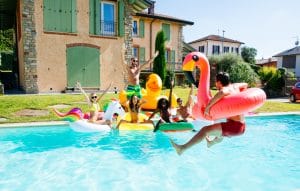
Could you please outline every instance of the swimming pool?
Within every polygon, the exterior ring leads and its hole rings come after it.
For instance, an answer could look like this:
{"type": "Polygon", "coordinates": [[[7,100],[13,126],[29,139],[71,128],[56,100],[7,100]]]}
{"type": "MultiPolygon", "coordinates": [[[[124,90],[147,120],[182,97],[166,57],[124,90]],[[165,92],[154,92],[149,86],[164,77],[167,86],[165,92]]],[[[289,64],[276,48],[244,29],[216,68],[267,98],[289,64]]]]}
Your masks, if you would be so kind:
{"type": "Polygon", "coordinates": [[[247,118],[247,127],[245,135],[223,140],[223,142],[208,149],[206,147],[206,143],[199,144],[189,150],[181,156],[178,156],[169,143],[168,137],[174,138],[176,142],[183,143],[192,136],[194,132],[176,133],[171,134],[134,131],[128,132],[78,133],[73,131],[67,126],[56,126],[16,128],[0,128],[0,190],[113,190],[231,190],[278,190],[291,191],[300,189],[300,115],[295,115],[252,117],[247,118]]]}

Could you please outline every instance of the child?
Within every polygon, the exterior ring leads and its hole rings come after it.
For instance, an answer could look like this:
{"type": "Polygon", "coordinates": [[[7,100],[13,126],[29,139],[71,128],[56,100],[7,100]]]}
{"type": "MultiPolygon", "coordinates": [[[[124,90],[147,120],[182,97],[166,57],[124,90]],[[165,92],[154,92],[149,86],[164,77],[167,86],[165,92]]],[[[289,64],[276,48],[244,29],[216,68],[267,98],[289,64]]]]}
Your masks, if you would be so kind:
{"type": "Polygon", "coordinates": [[[188,100],[184,106],[183,103],[183,102],[181,98],[178,98],[177,101],[178,106],[176,114],[177,118],[178,116],[179,121],[187,121],[188,118],[192,118],[192,113],[191,109],[192,110],[193,99],[192,95],[193,93],[193,89],[194,87],[192,83],[191,88],[189,95],[188,100]]]}
{"type": "MultiPolygon", "coordinates": [[[[141,105],[145,103],[145,100],[140,100],[138,96],[134,94],[134,95],[131,96],[130,100],[126,102],[126,104],[129,114],[130,112],[130,117],[131,121],[123,120],[124,119],[120,120],[120,121],[116,128],[118,129],[120,125],[124,122],[137,123],[139,123],[139,116],[141,105]]],[[[145,121],[142,123],[149,123],[149,121],[145,121]]],[[[153,122],[151,121],[150,121],[151,123],[153,122]]]]}
{"type": "MultiPolygon", "coordinates": [[[[217,123],[203,127],[200,131],[185,144],[181,145],[174,143],[171,139],[171,145],[176,149],[177,154],[181,155],[185,151],[194,145],[201,142],[202,140],[206,139],[207,143],[207,147],[210,147],[217,143],[220,143],[223,139],[223,137],[227,137],[236,136],[240,135],[244,133],[246,127],[243,114],[232,116],[227,118],[226,122],[217,123]],[[210,136],[215,136],[212,140],[210,136]]],[[[215,104],[221,99],[226,96],[239,92],[241,88],[247,88],[247,83],[239,83],[231,84],[228,73],[221,72],[216,75],[216,86],[219,91],[209,102],[205,109],[204,114],[206,115],[210,115],[210,108],[215,104]]]]}
{"type": "Polygon", "coordinates": [[[80,83],[78,81],[76,85],[76,86],[84,95],[89,106],[89,114],[90,114],[89,118],[89,122],[93,123],[102,124],[108,124],[108,122],[98,117],[99,116],[99,112],[100,108],[99,103],[98,103],[105,94],[106,94],[110,87],[111,87],[112,83],[110,84],[100,96],[99,98],[96,93],[91,93],[89,97],[82,88],[80,83]]]}
{"type": "Polygon", "coordinates": [[[171,109],[171,105],[172,91],[174,83],[173,79],[172,81],[171,79],[171,86],[169,96],[169,100],[168,100],[164,98],[159,99],[159,100],[157,104],[157,108],[152,114],[149,118],[149,120],[154,117],[154,116],[156,113],[160,113],[160,119],[156,125],[155,126],[154,131],[155,133],[158,129],[160,124],[163,123],[169,123],[173,122],[172,118],[171,109]]]}

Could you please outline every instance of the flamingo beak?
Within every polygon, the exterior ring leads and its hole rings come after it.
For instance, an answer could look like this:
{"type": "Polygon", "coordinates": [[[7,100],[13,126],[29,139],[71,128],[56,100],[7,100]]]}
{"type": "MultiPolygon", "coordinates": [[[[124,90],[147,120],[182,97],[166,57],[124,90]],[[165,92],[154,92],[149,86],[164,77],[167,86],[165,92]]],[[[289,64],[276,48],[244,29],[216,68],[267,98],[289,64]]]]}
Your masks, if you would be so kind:
{"type": "Polygon", "coordinates": [[[183,71],[193,71],[195,67],[195,61],[192,59],[188,59],[190,60],[185,61],[187,60],[184,60],[183,65],[182,67],[183,71]]]}

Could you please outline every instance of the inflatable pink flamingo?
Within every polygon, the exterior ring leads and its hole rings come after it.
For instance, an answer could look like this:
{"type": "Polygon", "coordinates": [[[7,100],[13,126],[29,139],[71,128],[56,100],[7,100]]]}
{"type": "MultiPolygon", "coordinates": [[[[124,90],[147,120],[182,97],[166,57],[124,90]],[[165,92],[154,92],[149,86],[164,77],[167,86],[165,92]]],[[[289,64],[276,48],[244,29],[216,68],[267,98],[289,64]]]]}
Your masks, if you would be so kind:
{"type": "Polygon", "coordinates": [[[185,58],[183,62],[183,67],[182,67],[184,71],[192,72],[194,70],[195,66],[199,68],[201,72],[198,88],[197,98],[197,102],[194,106],[192,112],[193,116],[197,119],[199,118],[209,120],[214,120],[242,114],[246,112],[252,111],[259,107],[263,104],[266,99],[266,95],[264,91],[258,88],[250,88],[242,90],[238,93],[224,97],[211,107],[210,116],[204,116],[204,112],[205,108],[211,99],[212,98],[209,85],[210,83],[210,68],[208,60],[205,55],[199,52],[193,52],[188,54],[185,58]]]}

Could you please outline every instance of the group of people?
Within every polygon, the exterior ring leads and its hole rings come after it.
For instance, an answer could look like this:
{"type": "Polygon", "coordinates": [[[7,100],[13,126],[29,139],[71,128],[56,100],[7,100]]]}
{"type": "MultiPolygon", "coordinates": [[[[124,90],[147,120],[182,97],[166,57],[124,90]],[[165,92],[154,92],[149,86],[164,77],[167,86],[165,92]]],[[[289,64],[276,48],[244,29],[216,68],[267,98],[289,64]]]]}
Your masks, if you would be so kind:
{"type": "MultiPolygon", "coordinates": [[[[245,124],[244,117],[242,114],[235,116],[229,117],[226,122],[217,123],[203,127],[187,143],[180,145],[171,140],[171,144],[179,155],[194,145],[205,139],[209,148],[213,145],[222,141],[224,137],[229,137],[243,134],[245,130],[245,124]]],[[[135,123],[139,122],[138,117],[141,109],[141,105],[146,101],[142,99],[141,92],[141,88],[139,83],[139,79],[141,70],[152,62],[159,53],[155,51],[155,55],[143,65],[140,65],[137,58],[132,58],[130,64],[127,64],[124,55],[125,48],[123,46],[122,58],[123,56],[123,65],[126,69],[128,76],[127,96],[128,100],[126,104],[128,113],[130,113],[131,121],[121,120],[117,126],[117,129],[123,122],[128,122],[135,123]]],[[[169,123],[181,121],[187,121],[187,119],[192,117],[191,109],[193,104],[193,85],[192,85],[186,104],[183,104],[183,100],[180,98],[177,99],[178,108],[176,110],[176,116],[172,115],[171,108],[172,87],[170,90],[169,99],[161,98],[157,104],[157,108],[148,119],[143,122],[145,123],[153,123],[152,119],[157,113],[161,116],[155,126],[154,131],[156,131],[161,123],[169,123]]],[[[225,96],[227,96],[236,92],[241,88],[247,88],[247,83],[230,84],[230,79],[228,74],[224,72],[221,72],[216,75],[216,88],[218,89],[218,93],[210,100],[205,109],[204,114],[210,116],[210,108],[225,96]]],[[[90,109],[90,116],[89,121],[94,123],[111,125],[111,121],[105,120],[98,117],[98,112],[100,108],[98,103],[105,93],[108,91],[112,84],[111,83],[99,97],[95,93],[91,93],[89,97],[84,91],[78,82],[77,86],[85,96],[90,109]]],[[[174,80],[171,80],[171,88],[174,84],[174,80]]]]}

